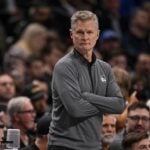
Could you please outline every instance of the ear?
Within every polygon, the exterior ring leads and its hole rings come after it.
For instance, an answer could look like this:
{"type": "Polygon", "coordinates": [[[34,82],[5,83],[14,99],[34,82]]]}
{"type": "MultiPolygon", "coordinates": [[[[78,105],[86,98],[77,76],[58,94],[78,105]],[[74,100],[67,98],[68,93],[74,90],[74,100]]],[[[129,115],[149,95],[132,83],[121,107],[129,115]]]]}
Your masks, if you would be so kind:
{"type": "Polygon", "coordinates": [[[13,117],[15,121],[19,121],[20,119],[19,118],[19,114],[17,113],[15,113],[14,112],[13,117]]]}
{"type": "Polygon", "coordinates": [[[68,30],[70,31],[70,36],[72,40],[72,31],[73,33],[72,29],[68,30]]]}
{"type": "Polygon", "coordinates": [[[99,38],[100,34],[100,30],[98,30],[97,33],[97,41],[99,38]]]}

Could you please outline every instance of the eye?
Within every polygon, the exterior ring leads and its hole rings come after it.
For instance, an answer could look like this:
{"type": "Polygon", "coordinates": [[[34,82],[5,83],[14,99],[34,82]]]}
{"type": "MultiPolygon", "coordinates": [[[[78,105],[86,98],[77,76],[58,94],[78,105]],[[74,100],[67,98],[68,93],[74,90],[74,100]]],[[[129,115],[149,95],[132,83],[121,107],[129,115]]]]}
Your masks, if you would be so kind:
{"type": "Polygon", "coordinates": [[[86,32],[89,34],[90,34],[94,33],[91,31],[86,32]]]}
{"type": "Polygon", "coordinates": [[[80,30],[76,32],[78,35],[83,35],[84,33],[84,32],[80,30]]]}

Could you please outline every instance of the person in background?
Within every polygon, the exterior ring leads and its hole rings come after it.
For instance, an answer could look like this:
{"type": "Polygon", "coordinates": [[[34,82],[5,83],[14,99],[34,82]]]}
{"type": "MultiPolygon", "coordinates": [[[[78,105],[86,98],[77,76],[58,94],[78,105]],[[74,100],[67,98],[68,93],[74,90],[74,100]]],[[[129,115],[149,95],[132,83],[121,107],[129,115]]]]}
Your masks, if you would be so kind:
{"type": "Polygon", "coordinates": [[[133,70],[134,66],[136,58],[140,53],[145,52],[149,53],[150,42],[149,41],[149,17],[148,13],[144,9],[138,8],[133,13],[130,19],[129,26],[129,31],[126,32],[123,37],[122,42],[122,46],[126,55],[127,55],[129,63],[129,65],[133,70]]]}
{"type": "Polygon", "coordinates": [[[26,146],[31,144],[34,139],[34,138],[30,133],[29,131],[35,131],[36,126],[35,123],[35,118],[36,114],[33,106],[30,99],[26,97],[13,97],[9,102],[7,106],[7,110],[10,120],[10,124],[8,128],[20,129],[20,148],[22,148],[26,146]]]}
{"type": "Polygon", "coordinates": [[[135,70],[134,74],[132,78],[132,89],[136,91],[137,93],[136,95],[139,100],[145,102],[149,99],[150,99],[150,91],[149,93],[150,87],[150,75],[149,77],[150,71],[150,54],[146,53],[142,53],[138,55],[137,60],[135,66],[135,70]]]}
{"type": "Polygon", "coordinates": [[[1,103],[7,104],[10,99],[15,96],[16,92],[15,83],[13,77],[7,73],[0,73],[0,99],[1,103]]]}
{"type": "Polygon", "coordinates": [[[112,52],[112,54],[110,54],[110,58],[106,61],[113,67],[117,67],[125,70],[128,70],[127,59],[126,55],[120,50],[119,52],[119,50],[117,51],[112,52]]]}
{"type": "Polygon", "coordinates": [[[38,120],[37,125],[36,139],[35,140],[31,145],[27,146],[26,147],[21,149],[22,150],[47,150],[48,144],[48,138],[49,126],[51,119],[51,118],[50,114],[46,114],[44,115],[38,120]]]}
{"type": "Polygon", "coordinates": [[[150,109],[145,103],[141,102],[136,102],[134,103],[128,107],[128,111],[127,116],[125,129],[118,133],[117,134],[114,140],[111,144],[110,146],[110,150],[123,150],[122,143],[123,140],[125,135],[129,134],[129,133],[133,132],[141,134],[145,132],[149,132],[150,130],[150,109]]]}
{"type": "Polygon", "coordinates": [[[7,126],[8,124],[8,117],[6,112],[8,101],[15,96],[16,96],[16,89],[15,82],[13,78],[10,74],[3,72],[4,73],[0,73],[0,121],[3,125],[7,126]]]}
{"type": "Polygon", "coordinates": [[[102,134],[101,136],[102,140],[102,144],[103,150],[109,150],[110,143],[113,141],[116,134],[116,120],[117,122],[116,117],[115,115],[107,114],[105,115],[103,115],[102,128],[102,134]]]}
{"type": "Polygon", "coordinates": [[[48,29],[43,26],[37,23],[31,23],[25,28],[20,37],[16,42],[16,43],[13,44],[5,55],[4,63],[4,67],[6,67],[8,69],[13,69],[13,68],[15,64],[16,60],[22,60],[26,62],[27,58],[33,54],[37,54],[41,53],[42,49],[46,46],[48,37],[48,29]],[[13,63],[13,64],[10,63],[14,62],[13,63]]]}
{"type": "Polygon", "coordinates": [[[45,113],[49,112],[49,107],[47,103],[48,103],[48,87],[47,83],[37,80],[35,80],[30,83],[26,85],[22,92],[22,95],[27,97],[30,98],[36,112],[36,116],[35,120],[38,121],[45,113]]]}
{"type": "Polygon", "coordinates": [[[117,67],[113,67],[113,69],[112,69],[114,73],[116,80],[116,81],[118,84],[121,90],[121,91],[126,103],[126,106],[122,114],[117,115],[117,132],[118,132],[125,128],[125,124],[127,116],[128,107],[135,102],[139,101],[138,100],[136,97],[136,91],[133,91],[133,93],[130,93],[131,87],[131,77],[129,73],[125,70],[121,68],[117,67]]]}
{"type": "Polygon", "coordinates": [[[122,144],[123,146],[123,150],[150,150],[150,134],[148,132],[138,133],[133,132],[128,134],[124,137],[122,144]]]}
{"type": "Polygon", "coordinates": [[[107,62],[112,54],[117,51],[120,50],[120,44],[121,46],[119,35],[113,30],[110,29],[102,31],[101,35],[100,36],[99,41],[96,48],[97,48],[97,50],[100,54],[101,55],[103,60],[107,62]]]}
{"type": "Polygon", "coordinates": [[[102,118],[103,114],[108,113],[113,113],[117,114],[122,112],[124,108],[124,100],[122,96],[121,92],[114,78],[110,65],[96,58],[93,49],[97,40],[99,36],[98,20],[96,15],[92,12],[82,10],[84,11],[76,11],[71,18],[71,24],[70,35],[73,42],[73,50],[71,51],[58,61],[54,67],[52,83],[53,101],[52,116],[52,120],[50,126],[48,148],[50,150],[75,150],[79,149],[86,150],[98,150],[102,149],[100,141],[101,140],[99,131],[101,131],[102,123],[102,118]]]}

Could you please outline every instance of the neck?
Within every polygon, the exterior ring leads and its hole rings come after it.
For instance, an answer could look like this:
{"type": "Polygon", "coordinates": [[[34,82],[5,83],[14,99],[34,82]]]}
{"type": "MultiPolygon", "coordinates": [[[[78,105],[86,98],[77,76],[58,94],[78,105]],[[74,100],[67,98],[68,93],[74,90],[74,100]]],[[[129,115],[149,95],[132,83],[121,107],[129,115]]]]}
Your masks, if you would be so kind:
{"type": "Polygon", "coordinates": [[[83,56],[88,62],[92,62],[92,51],[88,51],[84,53],[83,52],[83,56]]]}
{"type": "Polygon", "coordinates": [[[102,148],[103,146],[103,150],[109,150],[109,144],[103,144],[102,148]]]}

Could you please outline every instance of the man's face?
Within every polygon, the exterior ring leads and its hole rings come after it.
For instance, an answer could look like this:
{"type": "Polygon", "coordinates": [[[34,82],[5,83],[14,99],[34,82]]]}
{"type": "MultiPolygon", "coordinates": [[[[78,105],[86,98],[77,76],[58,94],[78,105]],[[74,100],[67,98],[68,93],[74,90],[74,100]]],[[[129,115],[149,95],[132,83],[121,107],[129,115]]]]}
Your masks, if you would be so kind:
{"type": "Polygon", "coordinates": [[[7,101],[15,95],[16,91],[15,90],[15,86],[14,81],[10,76],[6,74],[7,75],[1,75],[0,78],[0,93],[1,101],[3,99],[7,101]]]}
{"type": "Polygon", "coordinates": [[[126,126],[127,132],[140,132],[149,131],[150,129],[150,112],[147,111],[149,110],[143,109],[137,108],[137,109],[130,111],[127,118],[126,126]]]}
{"type": "Polygon", "coordinates": [[[114,115],[107,115],[109,116],[105,116],[103,117],[102,128],[102,141],[103,143],[107,143],[107,144],[112,142],[114,138],[114,137],[116,134],[116,119],[114,115]]]}
{"type": "Polygon", "coordinates": [[[89,20],[83,21],[78,20],[71,31],[70,32],[72,40],[73,40],[74,48],[80,52],[81,54],[85,54],[89,51],[92,51],[99,36],[99,31],[96,25],[96,24],[93,20],[89,20]]]}
{"type": "Polygon", "coordinates": [[[143,75],[143,72],[145,74],[149,74],[150,72],[150,55],[145,54],[141,54],[138,58],[138,61],[136,65],[136,72],[139,74],[143,75]]]}
{"type": "Polygon", "coordinates": [[[21,112],[17,113],[17,122],[22,129],[26,131],[27,130],[31,130],[35,128],[35,121],[36,113],[34,109],[32,104],[30,103],[32,102],[27,101],[24,105],[24,106],[21,112]]]}
{"type": "Polygon", "coordinates": [[[133,144],[132,146],[132,150],[150,150],[150,139],[146,138],[148,139],[144,139],[140,141],[133,144]]]}

